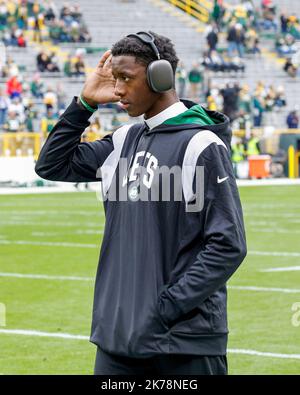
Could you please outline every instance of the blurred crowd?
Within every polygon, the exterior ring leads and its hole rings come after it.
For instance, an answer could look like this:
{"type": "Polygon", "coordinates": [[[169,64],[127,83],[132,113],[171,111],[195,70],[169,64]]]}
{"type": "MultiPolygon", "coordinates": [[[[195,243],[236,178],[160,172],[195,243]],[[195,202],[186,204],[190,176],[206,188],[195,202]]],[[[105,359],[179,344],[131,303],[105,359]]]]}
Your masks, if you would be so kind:
{"type": "Polygon", "coordinates": [[[86,52],[84,48],[78,48],[73,55],[69,52],[65,60],[61,61],[58,57],[55,52],[47,52],[47,50],[43,50],[37,54],[36,60],[37,70],[42,73],[47,72],[51,73],[56,72],[63,72],[63,75],[67,77],[80,76],[85,76],[86,72],[86,65],[85,61],[84,56],[86,52]]]}
{"type": "Polygon", "coordinates": [[[91,42],[91,36],[84,21],[81,10],[79,5],[75,3],[64,3],[59,10],[53,1],[49,0],[0,0],[0,41],[2,40],[6,46],[17,46],[22,47],[26,46],[26,36],[25,31],[31,31],[33,40],[40,42],[44,40],[50,40],[56,44],[64,42],[76,42],[80,43],[91,42]]]}
{"type": "Polygon", "coordinates": [[[300,48],[299,44],[300,34],[300,20],[298,16],[283,9],[279,10],[272,0],[262,0],[259,8],[256,6],[252,0],[241,0],[240,4],[235,6],[230,5],[221,0],[214,0],[214,5],[211,17],[211,23],[207,30],[206,35],[208,47],[208,55],[213,54],[214,59],[210,60],[209,64],[215,64],[217,68],[219,64],[230,63],[235,56],[243,60],[244,54],[261,54],[261,39],[262,35],[266,38],[266,32],[274,44],[274,51],[278,56],[287,58],[283,68],[289,76],[294,77],[298,76],[300,61],[300,48]],[[225,48],[218,48],[220,32],[225,34],[227,43],[225,48]],[[226,55],[227,59],[220,55],[223,51],[226,55]],[[215,54],[216,50],[220,54],[215,54]]]}

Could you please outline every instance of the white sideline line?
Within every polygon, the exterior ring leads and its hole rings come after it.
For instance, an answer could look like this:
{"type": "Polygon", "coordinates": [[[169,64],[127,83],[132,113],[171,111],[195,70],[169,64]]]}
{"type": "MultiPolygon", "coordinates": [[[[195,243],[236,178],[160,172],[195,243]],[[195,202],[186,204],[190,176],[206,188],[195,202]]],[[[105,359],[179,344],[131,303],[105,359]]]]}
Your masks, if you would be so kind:
{"type": "Polygon", "coordinates": [[[6,273],[2,272],[1,271],[0,276],[1,277],[21,278],[36,279],[55,280],[68,281],[92,281],[95,279],[91,277],[68,276],[61,276],[51,275],[35,274],[31,274],[11,273],[6,273]]]}
{"type": "Polygon", "coordinates": [[[58,242],[39,242],[23,240],[14,240],[10,241],[6,240],[0,240],[0,244],[4,244],[9,245],[13,244],[22,245],[27,245],[48,246],[68,247],[87,248],[95,248],[100,247],[95,244],[84,244],[78,243],[58,242]]]}
{"type": "Polygon", "coordinates": [[[296,271],[300,271],[300,266],[293,266],[289,267],[281,267],[277,268],[263,269],[259,271],[261,272],[283,272],[296,271]]]}
{"type": "MultiPolygon", "coordinates": [[[[0,272],[0,277],[22,278],[27,279],[42,279],[49,280],[72,281],[93,281],[96,280],[92,277],[68,276],[49,275],[39,274],[28,274],[16,273],[0,272]]],[[[273,288],[262,287],[250,286],[229,286],[228,284],[227,289],[238,290],[252,291],[270,292],[293,293],[300,293],[300,289],[273,288]]]]}
{"type": "MultiPolygon", "coordinates": [[[[20,240],[0,240],[0,244],[5,244],[10,245],[8,244],[30,245],[37,245],[65,247],[91,248],[100,248],[100,243],[99,245],[95,244],[71,243],[65,242],[44,242],[40,241],[20,240]]],[[[252,250],[248,251],[248,255],[267,256],[275,256],[296,257],[300,257],[300,253],[296,252],[276,252],[254,251],[250,251],[252,250]]]]}
{"type": "MultiPolygon", "coordinates": [[[[76,340],[83,340],[88,341],[89,337],[88,336],[68,334],[69,333],[51,333],[32,330],[10,329],[12,330],[6,329],[0,329],[0,334],[17,335],[32,336],[54,338],[58,338],[76,340]]],[[[300,354],[284,354],[278,353],[262,352],[254,350],[234,349],[227,349],[228,353],[235,354],[239,354],[259,356],[276,358],[293,359],[300,359],[300,354]]]]}
{"type": "Polygon", "coordinates": [[[72,339],[77,340],[89,340],[89,336],[78,335],[74,335],[66,333],[51,333],[32,330],[12,329],[13,330],[4,329],[0,329],[0,334],[20,335],[31,336],[45,337],[56,338],[72,339]]]}
{"type": "Polygon", "coordinates": [[[300,289],[294,289],[278,288],[274,288],[250,286],[227,286],[228,289],[237,290],[253,291],[264,292],[272,292],[291,293],[300,293],[300,289]]]}
{"type": "Polygon", "coordinates": [[[295,257],[300,257],[300,252],[274,252],[258,251],[254,251],[250,250],[249,252],[248,250],[248,255],[268,256],[278,256],[295,257]]]}
{"type": "Polygon", "coordinates": [[[262,352],[254,350],[234,349],[228,349],[228,353],[237,354],[252,355],[259,356],[276,358],[293,359],[300,359],[300,354],[284,354],[278,353],[262,352]]]}

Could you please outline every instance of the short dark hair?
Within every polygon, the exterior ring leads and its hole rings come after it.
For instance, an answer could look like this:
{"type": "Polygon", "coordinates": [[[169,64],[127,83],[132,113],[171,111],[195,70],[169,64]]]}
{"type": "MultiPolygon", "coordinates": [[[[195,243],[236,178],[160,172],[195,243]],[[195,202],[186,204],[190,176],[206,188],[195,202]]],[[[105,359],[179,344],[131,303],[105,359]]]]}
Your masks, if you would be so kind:
{"type": "MultiPolygon", "coordinates": [[[[151,62],[157,59],[156,55],[150,45],[144,43],[136,37],[124,37],[113,45],[112,50],[112,56],[134,56],[137,62],[139,62],[147,66],[151,62]]],[[[154,37],[154,41],[157,48],[159,52],[161,59],[165,59],[171,63],[174,74],[175,74],[177,66],[179,60],[176,54],[175,50],[174,45],[170,39],[164,36],[155,33],[151,31],[150,32],[154,37]]]]}

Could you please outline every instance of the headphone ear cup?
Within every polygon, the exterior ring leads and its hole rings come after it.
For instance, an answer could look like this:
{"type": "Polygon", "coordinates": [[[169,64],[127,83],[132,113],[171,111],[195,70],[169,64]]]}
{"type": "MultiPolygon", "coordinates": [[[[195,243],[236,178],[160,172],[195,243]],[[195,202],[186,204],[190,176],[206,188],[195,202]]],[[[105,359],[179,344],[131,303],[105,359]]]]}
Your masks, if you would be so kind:
{"type": "Polygon", "coordinates": [[[165,92],[169,90],[174,88],[174,73],[171,64],[166,60],[162,59],[160,60],[156,60],[150,63],[147,68],[147,77],[148,83],[151,89],[155,92],[160,93],[165,92]]]}

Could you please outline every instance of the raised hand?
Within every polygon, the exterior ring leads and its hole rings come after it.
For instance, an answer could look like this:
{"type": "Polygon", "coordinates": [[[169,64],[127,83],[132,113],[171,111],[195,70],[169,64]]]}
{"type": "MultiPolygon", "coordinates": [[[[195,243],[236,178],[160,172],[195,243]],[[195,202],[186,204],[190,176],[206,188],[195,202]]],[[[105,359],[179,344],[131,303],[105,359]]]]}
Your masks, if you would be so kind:
{"type": "Polygon", "coordinates": [[[95,71],[89,75],[85,83],[81,94],[84,100],[91,106],[95,107],[99,104],[103,104],[120,101],[120,97],[115,95],[114,91],[115,89],[115,80],[112,74],[112,69],[111,62],[112,58],[111,51],[109,50],[104,53],[99,62],[97,66],[95,71]]]}

